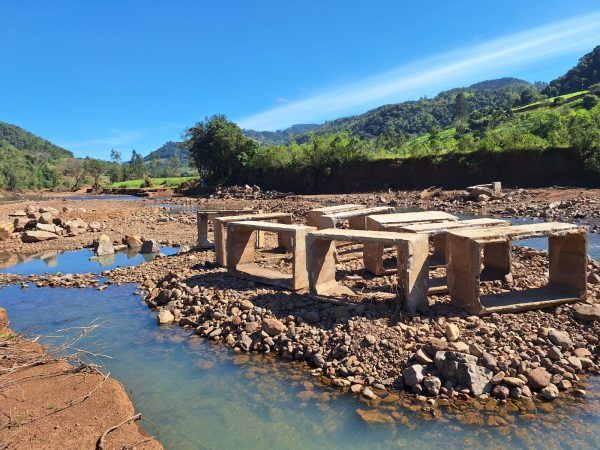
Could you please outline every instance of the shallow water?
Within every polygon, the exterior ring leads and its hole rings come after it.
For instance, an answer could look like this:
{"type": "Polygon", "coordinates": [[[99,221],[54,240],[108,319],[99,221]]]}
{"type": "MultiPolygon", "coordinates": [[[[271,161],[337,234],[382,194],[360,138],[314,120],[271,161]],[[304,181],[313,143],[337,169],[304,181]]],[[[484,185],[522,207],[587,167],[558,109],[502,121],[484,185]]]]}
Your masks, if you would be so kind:
{"type": "MultiPolygon", "coordinates": [[[[52,250],[29,255],[21,254],[0,254],[0,273],[8,273],[24,275],[39,275],[49,273],[98,273],[116,268],[137,265],[154,259],[156,255],[152,254],[142,254],[133,250],[116,252],[115,254],[94,258],[94,253],[87,249],[71,251],[60,251],[52,250]]],[[[177,253],[178,247],[161,247],[161,253],[168,255],[177,253]]]]}
{"type": "MultiPolygon", "coordinates": [[[[177,326],[157,327],[154,315],[134,293],[134,286],[111,286],[103,292],[92,289],[71,290],[59,288],[21,289],[15,286],[0,290],[0,305],[7,308],[13,329],[31,336],[56,334],[56,330],[86,325],[98,318],[102,321],[100,329],[80,343],[84,348],[103,352],[113,358],[100,360],[105,370],[124,384],[138,411],[159,427],[161,440],[167,449],[276,448],[356,448],[375,449],[408,447],[427,448],[499,448],[600,448],[600,380],[592,379],[588,389],[589,397],[581,403],[567,402],[550,414],[539,414],[531,421],[516,418],[512,425],[500,428],[484,425],[464,425],[452,418],[432,419],[402,407],[388,406],[386,412],[396,411],[400,420],[393,425],[369,425],[361,420],[355,410],[369,408],[350,395],[338,395],[338,391],[318,385],[310,386],[311,377],[286,362],[263,356],[237,356],[223,346],[198,339],[177,326]]],[[[45,344],[56,344],[59,339],[41,338],[45,344]]],[[[72,330],[62,334],[76,333],[72,330]]]]}

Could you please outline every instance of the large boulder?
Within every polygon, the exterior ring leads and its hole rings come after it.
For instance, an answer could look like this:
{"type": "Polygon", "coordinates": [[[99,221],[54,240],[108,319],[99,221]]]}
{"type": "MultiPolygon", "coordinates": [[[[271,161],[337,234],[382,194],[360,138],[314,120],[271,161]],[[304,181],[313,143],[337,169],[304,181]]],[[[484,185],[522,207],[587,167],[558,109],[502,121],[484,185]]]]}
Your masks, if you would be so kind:
{"type": "Polygon", "coordinates": [[[1,222],[0,225],[0,241],[8,239],[11,235],[14,230],[14,225],[13,223],[5,222],[1,222]]]}
{"type": "Polygon", "coordinates": [[[38,230],[34,230],[30,231],[26,231],[22,236],[22,241],[28,243],[32,243],[46,241],[56,239],[59,237],[57,234],[51,232],[38,230]]]}
{"type": "Polygon", "coordinates": [[[573,343],[568,333],[558,330],[554,329],[550,329],[548,334],[548,338],[549,338],[551,342],[560,347],[564,350],[568,350],[573,347],[573,343]]]}
{"type": "Polygon", "coordinates": [[[150,239],[148,240],[144,240],[141,249],[141,253],[145,254],[158,253],[160,252],[160,246],[158,242],[154,239],[150,239]]]}
{"type": "Polygon", "coordinates": [[[534,389],[542,389],[549,385],[551,381],[551,375],[542,367],[538,367],[528,372],[526,376],[528,380],[529,385],[534,389]]]}
{"type": "Polygon", "coordinates": [[[93,232],[97,232],[101,230],[102,228],[102,224],[99,222],[90,222],[88,225],[88,227],[89,231],[93,232]]]}
{"type": "Polygon", "coordinates": [[[419,364],[414,364],[416,365],[409,366],[404,369],[402,373],[404,381],[407,385],[412,387],[421,383],[425,376],[425,368],[419,364]]]}
{"type": "Polygon", "coordinates": [[[160,311],[159,312],[157,316],[157,320],[159,324],[169,324],[173,322],[174,322],[175,318],[171,311],[167,310],[168,309],[164,309],[160,311]]]}
{"type": "Polygon", "coordinates": [[[36,225],[36,230],[43,231],[45,231],[57,234],[57,235],[61,235],[65,234],[66,230],[65,230],[59,226],[52,224],[47,224],[39,223],[39,221],[36,225]]]}
{"type": "Polygon", "coordinates": [[[574,306],[573,310],[575,318],[582,321],[592,322],[595,321],[600,321],[600,306],[596,305],[582,304],[578,304],[574,306]]]}
{"type": "Polygon", "coordinates": [[[54,217],[51,213],[47,212],[43,212],[39,217],[38,222],[44,224],[52,224],[54,219],[54,217]]]}
{"type": "Polygon", "coordinates": [[[104,234],[102,234],[98,239],[95,244],[95,252],[97,256],[102,256],[111,255],[115,253],[114,247],[112,241],[110,237],[104,234]]]}
{"type": "Polygon", "coordinates": [[[129,248],[138,249],[142,247],[143,243],[141,237],[134,235],[125,235],[122,240],[122,242],[128,246],[129,248]]]}
{"type": "Polygon", "coordinates": [[[273,318],[265,318],[262,322],[262,328],[265,332],[271,336],[276,336],[280,334],[286,330],[286,326],[282,322],[277,319],[273,318]]]}
{"type": "Polygon", "coordinates": [[[435,356],[435,365],[438,370],[446,379],[451,381],[454,385],[467,387],[474,395],[479,395],[485,393],[489,393],[492,387],[490,381],[494,373],[490,369],[477,365],[477,357],[464,353],[449,351],[438,351],[435,356]]]}
{"type": "Polygon", "coordinates": [[[13,224],[14,228],[14,231],[23,231],[30,228],[34,228],[35,222],[30,219],[26,217],[16,217],[14,220],[13,224]]]}

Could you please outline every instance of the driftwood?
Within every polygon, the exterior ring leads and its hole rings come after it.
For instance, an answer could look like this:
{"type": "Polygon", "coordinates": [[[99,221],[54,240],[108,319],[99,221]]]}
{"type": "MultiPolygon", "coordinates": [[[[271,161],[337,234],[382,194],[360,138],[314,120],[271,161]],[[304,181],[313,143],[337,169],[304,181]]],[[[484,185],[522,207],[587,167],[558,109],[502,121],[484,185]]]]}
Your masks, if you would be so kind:
{"type": "Polygon", "coordinates": [[[96,445],[97,450],[106,450],[106,439],[109,433],[116,430],[122,426],[132,421],[136,421],[141,419],[142,415],[139,413],[105,430],[100,437],[97,442],[97,447],[96,445]]]}

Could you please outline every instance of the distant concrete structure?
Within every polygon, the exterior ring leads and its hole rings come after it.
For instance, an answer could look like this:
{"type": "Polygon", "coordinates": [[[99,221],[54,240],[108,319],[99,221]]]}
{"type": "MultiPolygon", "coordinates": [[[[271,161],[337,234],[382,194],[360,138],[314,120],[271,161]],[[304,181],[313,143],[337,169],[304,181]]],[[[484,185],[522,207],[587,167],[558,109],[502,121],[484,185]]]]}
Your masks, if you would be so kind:
{"type": "MultiPolygon", "coordinates": [[[[216,263],[224,267],[227,265],[227,238],[226,227],[229,222],[251,221],[264,221],[273,220],[279,223],[287,224],[291,224],[292,220],[292,214],[288,213],[259,213],[255,214],[213,217],[214,233],[214,237],[215,241],[214,246],[216,263]]],[[[278,240],[279,246],[289,250],[293,247],[290,236],[286,233],[278,233],[278,240]]],[[[259,248],[264,246],[264,243],[259,241],[257,245],[259,248]]]]}
{"type": "Polygon", "coordinates": [[[393,207],[382,207],[363,208],[349,211],[332,212],[320,216],[317,221],[317,228],[322,229],[333,228],[337,228],[340,222],[347,220],[350,229],[361,230],[366,230],[366,220],[367,216],[390,213],[394,211],[393,207]]]}
{"type": "Polygon", "coordinates": [[[502,189],[500,180],[492,183],[476,185],[467,187],[466,191],[469,197],[473,199],[479,199],[481,195],[488,196],[490,199],[502,197],[502,189]]]}
{"type": "Polygon", "coordinates": [[[367,244],[386,245],[395,247],[397,251],[397,267],[399,295],[403,302],[406,309],[413,312],[427,308],[428,276],[427,258],[428,254],[428,239],[426,235],[360,230],[334,229],[326,229],[308,233],[306,239],[309,286],[311,295],[319,297],[334,298],[346,296],[356,296],[357,294],[349,288],[340,284],[336,280],[335,242],[348,242],[365,244],[365,253],[367,244]]]}
{"type": "Polygon", "coordinates": [[[587,295],[587,254],[588,238],[586,228],[571,224],[552,222],[515,226],[455,231],[447,233],[447,246],[448,254],[447,277],[452,304],[473,314],[483,314],[497,312],[512,312],[550,307],[559,304],[584,300],[587,295]],[[498,275],[510,273],[512,260],[512,241],[533,238],[536,237],[549,237],[549,277],[547,286],[540,288],[508,292],[500,294],[480,296],[480,280],[482,268],[493,271],[498,275]]]}
{"type": "MultiPolygon", "coordinates": [[[[385,214],[366,217],[366,229],[374,231],[398,231],[401,226],[405,226],[411,224],[449,222],[458,221],[457,217],[448,213],[437,211],[424,211],[420,212],[416,212],[385,214]]],[[[384,260],[385,246],[380,243],[366,243],[364,246],[363,255],[365,268],[375,275],[379,276],[386,274],[383,264],[384,260]]]]}
{"type": "Polygon", "coordinates": [[[209,221],[212,221],[216,217],[231,215],[248,214],[253,214],[263,212],[259,210],[257,211],[250,208],[243,208],[245,209],[211,210],[197,210],[197,228],[198,234],[197,247],[200,249],[212,249],[214,246],[214,242],[210,241],[208,237],[208,233],[209,221]]]}
{"type": "Polygon", "coordinates": [[[339,205],[316,208],[309,211],[307,215],[307,225],[315,227],[318,227],[320,217],[324,215],[344,212],[356,210],[365,209],[367,205],[357,204],[342,204],[344,205],[339,205]]]}
{"type": "Polygon", "coordinates": [[[270,284],[292,290],[298,290],[308,287],[308,276],[306,260],[306,236],[307,232],[316,230],[316,228],[303,225],[284,224],[250,220],[241,222],[229,222],[227,226],[227,268],[230,273],[266,284],[270,284]],[[271,232],[288,235],[291,241],[292,263],[292,274],[290,275],[267,268],[257,266],[255,258],[256,254],[255,247],[255,236],[258,231],[271,232]]]}

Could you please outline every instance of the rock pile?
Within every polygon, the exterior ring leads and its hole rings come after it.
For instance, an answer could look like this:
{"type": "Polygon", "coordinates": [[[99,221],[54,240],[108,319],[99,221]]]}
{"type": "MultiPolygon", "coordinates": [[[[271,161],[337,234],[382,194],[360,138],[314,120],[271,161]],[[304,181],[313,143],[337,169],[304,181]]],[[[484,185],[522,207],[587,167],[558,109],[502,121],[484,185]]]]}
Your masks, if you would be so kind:
{"type": "MultiPolygon", "coordinates": [[[[87,223],[80,219],[71,219],[61,218],[61,211],[55,208],[47,207],[37,207],[30,205],[24,209],[15,211],[8,216],[13,218],[13,223],[0,223],[0,240],[5,240],[14,235],[20,237],[23,242],[28,243],[42,242],[49,240],[57,239],[62,236],[75,236],[87,232],[96,232],[102,229],[102,225],[98,222],[93,222],[87,223]]],[[[62,212],[70,212],[65,208],[62,212]]]]}
{"type": "Polygon", "coordinates": [[[217,199],[244,199],[248,200],[267,199],[272,199],[283,198],[289,195],[293,195],[290,193],[283,193],[276,191],[262,191],[260,187],[246,185],[244,186],[239,186],[219,187],[210,198],[217,199]]]}

